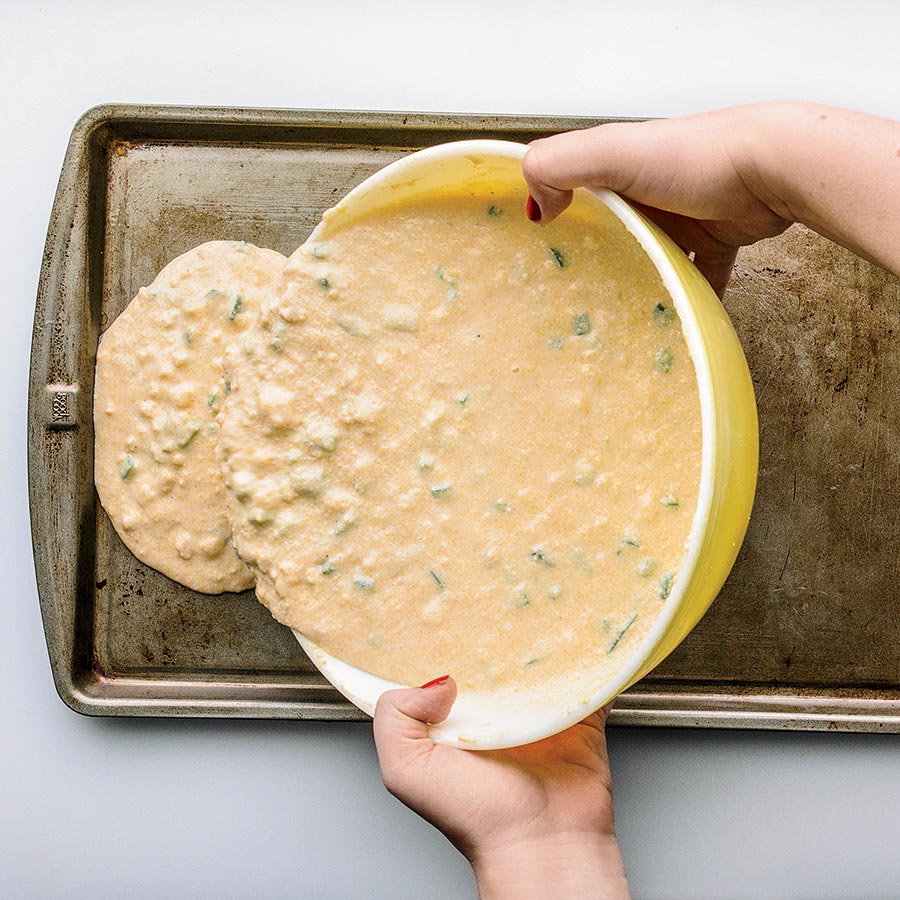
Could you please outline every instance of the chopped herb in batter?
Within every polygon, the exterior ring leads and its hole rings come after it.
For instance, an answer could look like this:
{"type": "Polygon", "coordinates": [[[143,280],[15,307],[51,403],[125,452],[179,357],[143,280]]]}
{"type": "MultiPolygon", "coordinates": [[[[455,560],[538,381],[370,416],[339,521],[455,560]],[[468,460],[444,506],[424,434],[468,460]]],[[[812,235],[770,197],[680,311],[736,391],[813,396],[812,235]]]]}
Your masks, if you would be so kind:
{"type": "Polygon", "coordinates": [[[212,407],[216,405],[217,401],[217,395],[214,393],[210,393],[207,398],[207,403],[208,407],[212,407]]]}
{"type": "Polygon", "coordinates": [[[556,336],[549,339],[548,343],[551,348],[558,350],[563,348],[564,342],[564,338],[560,336],[556,336]]]}
{"type": "Polygon", "coordinates": [[[526,591],[521,591],[517,596],[514,602],[515,607],[520,609],[527,607],[531,605],[531,600],[526,591]]]}
{"type": "Polygon", "coordinates": [[[577,336],[582,336],[591,332],[591,323],[589,315],[587,312],[583,312],[576,315],[573,319],[573,333],[577,336]]]}
{"type": "Polygon", "coordinates": [[[327,576],[333,574],[336,570],[334,563],[330,558],[326,558],[320,566],[320,573],[327,576]]]}
{"type": "Polygon", "coordinates": [[[205,294],[206,299],[224,299],[227,295],[219,289],[214,288],[210,290],[205,294]]]}
{"type": "Polygon", "coordinates": [[[641,546],[638,541],[631,537],[626,537],[620,540],[620,546],[616,553],[617,556],[623,556],[629,549],[638,548],[641,546]]]}
{"type": "Polygon", "coordinates": [[[664,600],[669,597],[673,583],[675,575],[673,572],[669,572],[662,577],[659,584],[659,597],[664,600]]]}
{"type": "Polygon", "coordinates": [[[543,657],[532,657],[524,662],[523,667],[527,668],[541,661],[543,657]]]}
{"type": "Polygon", "coordinates": [[[654,359],[654,369],[658,372],[665,374],[671,370],[673,359],[673,355],[672,350],[666,347],[662,347],[656,351],[654,359]]]}
{"type": "Polygon", "coordinates": [[[126,480],[133,474],[136,469],[136,462],[132,456],[128,454],[126,454],[123,459],[120,469],[120,476],[122,480],[126,480]]]}
{"type": "Polygon", "coordinates": [[[176,440],[180,449],[184,449],[190,444],[199,432],[200,428],[199,424],[191,422],[185,425],[178,426],[175,431],[176,440]]]}
{"type": "Polygon", "coordinates": [[[325,289],[329,289],[331,286],[331,279],[327,276],[322,276],[317,279],[318,284],[325,289]]]}
{"type": "Polygon", "coordinates": [[[543,549],[539,548],[536,548],[530,552],[530,558],[534,561],[546,567],[551,568],[555,567],[555,563],[543,549]]]}
{"type": "Polygon", "coordinates": [[[193,339],[193,335],[190,328],[184,330],[183,335],[183,340],[186,345],[190,345],[193,339]]]}
{"type": "Polygon", "coordinates": [[[493,505],[494,510],[500,512],[510,512],[512,508],[510,504],[502,498],[498,498],[493,505]]]}
{"type": "Polygon", "coordinates": [[[591,463],[583,459],[576,462],[575,469],[573,476],[573,481],[576,485],[583,486],[591,483],[596,479],[597,473],[596,469],[591,463]]]}
{"type": "Polygon", "coordinates": [[[620,642],[623,637],[637,619],[638,614],[634,613],[627,621],[623,627],[618,632],[608,648],[608,653],[612,653],[620,642]]]}
{"type": "Polygon", "coordinates": [[[339,535],[343,534],[354,524],[356,516],[352,510],[349,510],[343,514],[334,526],[334,534],[339,535]]]}
{"type": "Polygon", "coordinates": [[[548,252],[558,268],[561,269],[565,267],[566,263],[565,257],[560,250],[551,246],[548,246],[548,252]]]}
{"type": "Polygon", "coordinates": [[[442,482],[442,483],[431,486],[430,491],[433,497],[437,498],[446,496],[452,489],[452,482],[442,482]]]}
{"type": "Polygon", "coordinates": [[[465,393],[457,396],[457,403],[462,407],[466,407],[469,400],[469,393],[465,393]]]}
{"type": "Polygon", "coordinates": [[[487,210],[487,217],[498,217],[502,215],[502,209],[501,209],[495,205],[490,205],[487,210]]]}
{"type": "Polygon", "coordinates": [[[367,592],[371,592],[374,590],[375,582],[374,578],[363,574],[358,574],[353,577],[353,584],[358,589],[367,592]]]}
{"type": "Polygon", "coordinates": [[[346,316],[340,316],[337,320],[337,325],[344,331],[353,336],[367,336],[372,332],[365,320],[355,316],[348,315],[346,316]]]}
{"type": "Polygon", "coordinates": [[[431,569],[429,573],[431,577],[437,586],[438,590],[442,590],[446,587],[445,583],[438,573],[431,569]]]}
{"type": "Polygon", "coordinates": [[[674,319],[674,312],[672,309],[661,303],[657,303],[654,309],[653,314],[656,324],[662,327],[668,326],[674,319]]]}
{"type": "Polygon", "coordinates": [[[285,327],[283,322],[275,327],[271,334],[268,344],[270,348],[279,353],[283,348],[284,335],[285,327]]]}
{"type": "Polygon", "coordinates": [[[242,296],[239,294],[235,296],[228,317],[229,321],[234,321],[237,316],[243,311],[244,305],[242,296]]]}
{"type": "Polygon", "coordinates": [[[667,508],[674,509],[679,507],[679,501],[677,497],[670,493],[660,498],[660,504],[667,508]]]}

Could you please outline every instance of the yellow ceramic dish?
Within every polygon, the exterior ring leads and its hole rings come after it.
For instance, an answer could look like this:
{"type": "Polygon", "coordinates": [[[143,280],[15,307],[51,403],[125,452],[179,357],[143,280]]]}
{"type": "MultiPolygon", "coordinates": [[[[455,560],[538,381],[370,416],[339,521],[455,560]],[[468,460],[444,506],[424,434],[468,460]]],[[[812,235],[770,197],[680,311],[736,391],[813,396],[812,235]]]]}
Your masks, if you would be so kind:
{"type": "MultiPolygon", "coordinates": [[[[634,236],[654,264],[675,304],[697,376],[702,420],[702,464],[697,508],[677,582],[650,632],[611,680],[598,678],[589,671],[580,672],[564,684],[542,692],[460,695],[448,721],[430,729],[435,740],[466,748],[493,749],[531,742],[563,730],[606,703],[652,670],[684,639],[713,601],[735,561],[747,527],[754,497],[758,462],[758,434],[755,402],[748,366],[730,320],[712,289],[681,250],[659,229],[613,192],[578,190],[572,202],[584,211],[611,210],[634,236]]],[[[325,215],[309,240],[323,242],[351,222],[374,210],[403,205],[438,192],[483,191],[522,184],[521,161],[527,148],[515,143],[480,140],[440,145],[411,155],[372,175],[325,215]]],[[[380,693],[397,685],[345,664],[297,633],[297,638],[324,675],[355,704],[372,715],[380,693]]]]}

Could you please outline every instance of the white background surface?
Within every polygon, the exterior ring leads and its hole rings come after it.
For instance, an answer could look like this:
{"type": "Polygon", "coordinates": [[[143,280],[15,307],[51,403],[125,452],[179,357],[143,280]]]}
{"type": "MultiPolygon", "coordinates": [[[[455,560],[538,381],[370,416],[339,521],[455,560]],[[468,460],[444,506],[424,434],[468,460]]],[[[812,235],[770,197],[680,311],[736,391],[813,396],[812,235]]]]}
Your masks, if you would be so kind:
{"type": "MultiPolygon", "coordinates": [[[[83,110],[106,101],[247,106],[601,115],[669,116],[737,102],[783,96],[817,99],[900,118],[900,80],[897,61],[900,15],[892,2],[728,2],[590,3],[393,2],[390,13],[360,2],[102,2],[22,4],[0,0],[2,115],[2,296],[0,420],[2,508],[0,530],[0,900],[15,898],[399,898],[475,897],[467,865],[440,835],[402,807],[382,789],[368,726],[286,722],[89,720],[70,712],[53,692],[31,564],[25,459],[27,373],[34,300],[50,207],[70,129],[83,110]]],[[[611,729],[610,741],[621,842],[636,898],[871,898],[900,896],[900,736],[611,729]]]]}

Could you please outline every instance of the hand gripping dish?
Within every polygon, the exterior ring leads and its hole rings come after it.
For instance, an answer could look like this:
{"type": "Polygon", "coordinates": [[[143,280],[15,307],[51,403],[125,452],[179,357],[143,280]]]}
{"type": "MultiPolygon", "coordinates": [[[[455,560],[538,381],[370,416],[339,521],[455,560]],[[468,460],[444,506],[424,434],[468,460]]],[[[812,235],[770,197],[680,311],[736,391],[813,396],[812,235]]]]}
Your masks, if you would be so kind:
{"type": "MultiPolygon", "coordinates": [[[[681,497],[681,513],[692,517],[685,527],[686,540],[675,579],[663,575],[658,607],[641,612],[640,625],[625,635],[634,618],[604,620],[595,634],[605,651],[558,677],[543,679],[539,656],[522,661],[521,682],[475,690],[462,690],[449,720],[431,729],[436,740],[472,748],[489,749],[534,741],[570,726],[646,674],[680,642],[707,609],[731,568],[747,526],[755,485],[757,458],[756,416],[751,382],[739,342],[717,298],[681,252],[669,240],[619,198],[611,193],[578,191],[570,214],[618,229],[632,243],[643,267],[656,269],[665,301],[658,305],[662,312],[674,305],[696,378],[702,434],[698,443],[699,468],[697,497],[681,497]],[[607,659],[615,648],[615,667],[607,659]]],[[[330,353],[318,354],[322,366],[337,358],[340,372],[357,369],[356,360],[342,349],[389,329],[395,345],[402,345],[408,332],[418,331],[424,315],[400,294],[375,317],[352,307],[326,272],[317,270],[316,261],[362,223],[390,215],[402,230],[412,208],[419,210],[437,198],[463,194],[483,199],[487,219],[514,215],[509,203],[494,205],[489,198],[519,195],[524,207],[521,163],[525,147],[491,140],[442,145],[413,155],[384,169],[358,187],[329,212],[284,272],[318,280],[324,296],[303,295],[304,310],[282,309],[289,321],[299,315],[307,332],[325,335],[330,315],[343,331],[330,353]]],[[[352,701],[371,714],[380,693],[394,684],[346,661],[361,658],[343,650],[339,628],[321,632],[327,640],[316,640],[318,623],[297,630],[298,639],[325,675],[352,701]]],[[[359,561],[377,566],[378,554],[347,556],[357,569],[341,572],[342,558],[326,556],[314,566],[315,554],[301,565],[293,552],[295,583],[320,581],[319,572],[333,585],[343,579],[361,589],[355,608],[353,587],[340,600],[365,617],[378,597],[379,581],[359,561]]],[[[251,507],[246,524],[234,528],[240,552],[265,571],[263,599],[281,620],[293,625],[289,604],[283,604],[279,588],[291,582],[274,554],[257,553],[259,525],[269,519],[251,507]]],[[[524,587],[510,574],[510,589],[518,598],[517,606],[550,609],[560,586],[553,581],[565,567],[552,546],[536,546],[516,556],[522,566],[533,566],[534,578],[524,587]],[[541,604],[530,588],[540,586],[541,604]]],[[[571,306],[573,333],[564,339],[567,349],[590,336],[599,341],[595,349],[604,354],[602,308],[591,313],[596,320],[578,312],[583,285],[576,296],[555,296],[550,288],[547,305],[571,306]]],[[[460,409],[444,410],[444,404],[425,408],[425,417],[456,415],[444,436],[466,430],[466,414],[476,414],[478,391],[455,398],[460,409]]],[[[379,393],[364,390],[351,402],[361,429],[378,429],[379,393]]],[[[338,469],[328,468],[336,455],[329,450],[319,465],[305,467],[302,472],[316,474],[315,486],[302,477],[301,494],[317,494],[338,469]]],[[[436,265],[434,276],[452,304],[465,288],[464,276],[436,265]]],[[[541,263],[544,271],[575,267],[565,252],[548,243],[541,263]]],[[[461,497],[460,484],[436,476],[428,484],[439,504],[448,492],[454,503],[461,497]]],[[[439,593],[453,582],[438,565],[430,571],[439,593]]],[[[668,373],[673,357],[667,346],[655,361],[658,369],[668,373]]],[[[366,481],[365,453],[358,453],[360,461],[353,471],[358,483],[366,481]]],[[[620,553],[634,553],[640,542],[626,535],[620,553]]],[[[394,496],[401,500],[415,492],[400,479],[394,496]]],[[[634,560],[642,575],[652,572],[653,559],[634,560]]],[[[406,245],[395,261],[405,265],[416,256],[406,245]]],[[[664,495],[657,499],[665,507],[679,507],[679,499],[664,495]]],[[[371,350],[390,369],[397,357],[371,350]]],[[[404,449],[403,438],[394,435],[385,447],[404,449]]],[[[429,527],[431,514],[420,508],[417,521],[429,527]]],[[[605,555],[588,546],[594,566],[605,555]]],[[[442,560],[452,573],[452,545],[442,560]]],[[[404,395],[412,405],[416,396],[415,384],[404,395]]],[[[590,408],[595,398],[582,396],[578,401],[590,408]]],[[[416,244],[416,234],[402,234],[406,243],[416,244]]],[[[666,437],[652,437],[655,452],[666,437]]],[[[379,632],[372,631],[371,644],[379,645],[379,632]]],[[[352,491],[343,490],[345,501],[353,503],[352,491]]],[[[520,271],[526,280],[534,261],[520,271]]],[[[268,404],[272,390],[260,388],[268,404]]],[[[627,431],[630,423],[622,420],[618,427],[627,431]]],[[[566,544],[566,562],[574,551],[566,544]]],[[[413,418],[410,427],[419,428],[419,419],[413,418]]],[[[523,400],[512,393],[510,404],[523,400]]],[[[475,478],[466,486],[475,493],[475,478]]],[[[390,244],[381,253],[393,254],[390,244]]],[[[678,445],[668,449],[677,456],[678,445]]]]}

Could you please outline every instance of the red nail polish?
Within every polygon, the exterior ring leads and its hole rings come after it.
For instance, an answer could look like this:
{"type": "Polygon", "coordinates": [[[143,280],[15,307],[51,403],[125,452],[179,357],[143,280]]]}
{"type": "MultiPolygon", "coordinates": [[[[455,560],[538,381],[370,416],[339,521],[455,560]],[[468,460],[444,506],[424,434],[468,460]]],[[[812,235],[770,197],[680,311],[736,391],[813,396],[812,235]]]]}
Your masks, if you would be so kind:
{"type": "Polygon", "coordinates": [[[449,679],[450,675],[443,675],[428,682],[420,686],[420,689],[423,689],[444,684],[449,679]]]}
{"type": "Polygon", "coordinates": [[[542,215],[541,210],[538,204],[529,193],[527,200],[526,207],[526,214],[528,219],[533,222],[539,222],[542,215]]]}

